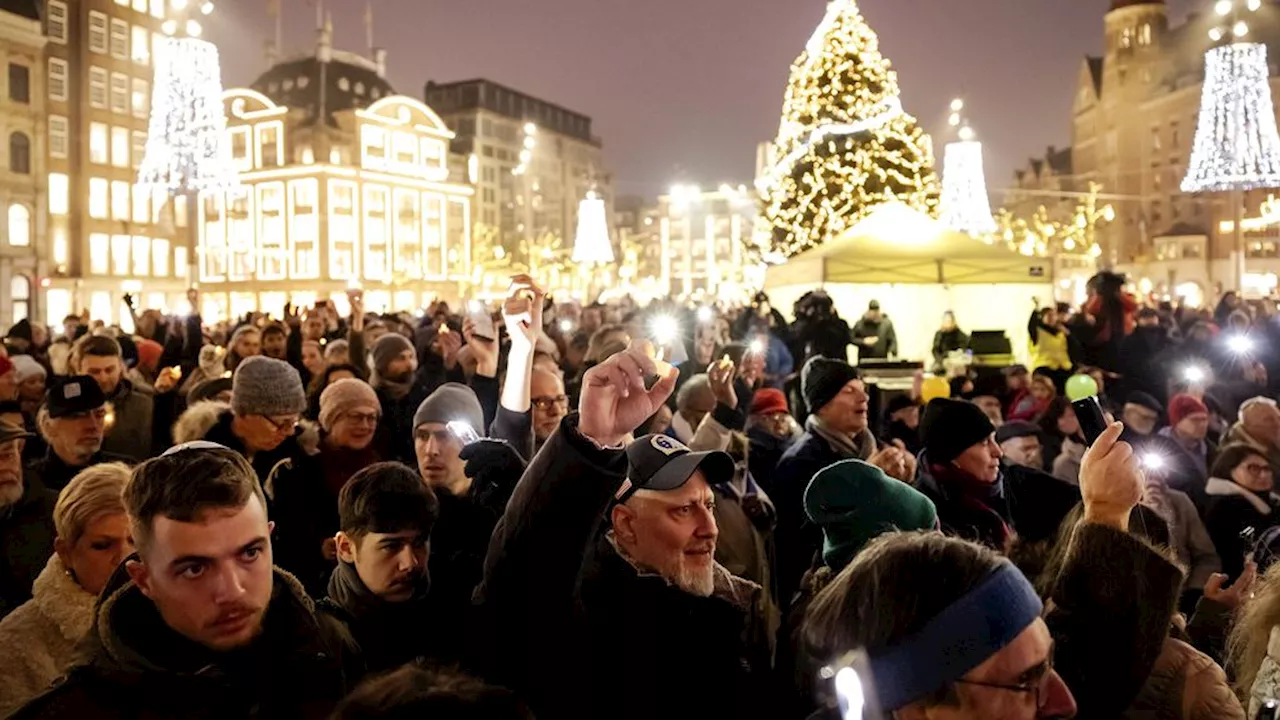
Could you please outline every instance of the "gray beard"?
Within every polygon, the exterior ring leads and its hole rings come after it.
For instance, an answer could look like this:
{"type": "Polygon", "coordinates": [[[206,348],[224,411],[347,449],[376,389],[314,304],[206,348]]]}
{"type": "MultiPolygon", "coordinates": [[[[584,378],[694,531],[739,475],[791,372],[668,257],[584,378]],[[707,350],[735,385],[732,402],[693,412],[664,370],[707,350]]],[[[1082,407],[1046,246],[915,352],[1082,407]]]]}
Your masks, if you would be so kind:
{"type": "Polygon", "coordinates": [[[16,504],[22,497],[24,493],[24,485],[20,482],[15,484],[7,484],[0,485],[0,510],[6,509],[16,504]]]}

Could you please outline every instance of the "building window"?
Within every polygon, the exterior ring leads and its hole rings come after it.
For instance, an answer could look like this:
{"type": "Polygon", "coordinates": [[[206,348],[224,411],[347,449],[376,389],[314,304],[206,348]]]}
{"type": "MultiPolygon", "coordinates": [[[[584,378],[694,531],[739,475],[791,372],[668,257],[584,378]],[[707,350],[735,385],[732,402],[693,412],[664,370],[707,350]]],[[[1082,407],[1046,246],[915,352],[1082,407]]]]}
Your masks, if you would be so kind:
{"type": "Polygon", "coordinates": [[[290,226],[288,234],[291,248],[292,264],[290,274],[293,279],[310,279],[319,277],[319,230],[317,201],[318,183],[313,179],[293,180],[290,185],[289,211],[287,215],[290,226]]]}
{"type": "Polygon", "coordinates": [[[285,223],[285,187],[283,183],[267,183],[257,186],[259,209],[258,243],[259,249],[258,255],[260,262],[256,272],[259,280],[280,280],[286,278],[287,257],[285,223]]]}
{"type": "Polygon", "coordinates": [[[16,203],[9,206],[8,213],[8,241],[11,246],[20,247],[28,247],[31,243],[31,211],[24,205],[16,203]]]}
{"type": "Polygon", "coordinates": [[[254,159],[250,152],[250,136],[251,128],[247,126],[229,128],[231,153],[234,167],[240,171],[248,171],[253,169],[254,159]]]}
{"type": "Polygon", "coordinates": [[[69,177],[62,173],[51,173],[48,178],[49,196],[49,214],[64,216],[68,214],[69,204],[69,177]]]}
{"type": "Polygon", "coordinates": [[[141,118],[148,118],[150,108],[148,95],[149,91],[149,84],[146,80],[136,77],[131,79],[132,85],[131,104],[134,117],[141,118]]]}
{"type": "Polygon", "coordinates": [[[1150,23],[1145,23],[1139,28],[1138,43],[1141,46],[1148,46],[1152,44],[1152,29],[1150,23]]]}
{"type": "MultiPolygon", "coordinates": [[[[132,5],[135,11],[145,13],[147,10],[147,0],[132,0],[132,5]]],[[[129,4],[128,0],[117,0],[120,4],[127,5],[129,4]]]]}
{"type": "Polygon", "coordinates": [[[119,180],[111,182],[112,194],[112,220],[129,221],[131,214],[131,202],[130,183],[127,181],[120,181],[119,180]]]}
{"type": "Polygon", "coordinates": [[[152,268],[153,274],[157,277],[167,277],[169,274],[169,256],[170,244],[167,239],[160,238],[156,238],[152,240],[151,248],[152,254],[152,268]]]}
{"type": "Polygon", "coordinates": [[[132,275],[143,277],[150,275],[151,247],[151,239],[145,236],[134,236],[132,240],[132,275]]]}
{"type": "Polygon", "coordinates": [[[110,198],[109,182],[103,178],[89,178],[89,216],[96,219],[107,219],[109,214],[110,198]]]}
{"type": "Polygon", "coordinates": [[[131,57],[134,62],[141,65],[147,65],[150,61],[150,32],[146,27],[135,25],[131,29],[131,57]]]}
{"type": "Polygon", "coordinates": [[[12,321],[16,323],[29,318],[31,295],[31,280],[23,275],[19,274],[13,276],[11,280],[12,316],[12,321]]]}
{"type": "Polygon", "coordinates": [[[224,210],[225,202],[225,193],[209,193],[203,200],[204,209],[203,250],[200,254],[200,274],[203,279],[223,279],[226,274],[226,218],[224,210]]]}
{"type": "Polygon", "coordinates": [[[362,141],[364,161],[364,165],[370,167],[382,167],[386,164],[387,148],[386,131],[382,128],[370,125],[365,125],[362,130],[362,141]]]}
{"type": "Polygon", "coordinates": [[[388,263],[389,249],[388,227],[390,219],[388,211],[388,191],[387,187],[366,186],[364,190],[364,252],[363,259],[364,277],[368,280],[383,280],[390,279],[388,263]]]}
{"type": "Polygon", "coordinates": [[[122,73],[112,73],[111,78],[111,108],[113,112],[123,114],[129,112],[130,103],[129,90],[129,77],[122,73]]]}
{"type": "Polygon", "coordinates": [[[356,201],[356,188],[355,184],[334,180],[329,183],[329,276],[335,279],[349,279],[356,278],[358,274],[356,249],[358,229],[356,223],[357,212],[356,201]]]}
{"type": "Polygon", "coordinates": [[[106,109],[108,102],[108,72],[103,68],[94,66],[89,69],[89,100],[92,107],[98,109],[106,109]]]}
{"type": "Polygon", "coordinates": [[[402,165],[413,166],[418,164],[418,144],[413,135],[406,133],[396,133],[394,136],[394,142],[395,162],[402,165]]]}
{"type": "Polygon", "coordinates": [[[90,126],[90,162],[96,164],[107,164],[109,161],[109,132],[108,127],[105,123],[93,122],[90,126]]]}
{"type": "Polygon", "coordinates": [[[30,70],[28,66],[15,63],[9,63],[8,70],[8,93],[10,101],[27,105],[30,101],[30,70]]]}
{"type": "Polygon", "coordinates": [[[115,126],[111,128],[111,151],[112,165],[119,168],[129,168],[131,158],[130,133],[129,129],[124,127],[115,126]]]}
{"type": "Polygon", "coordinates": [[[89,11],[89,18],[88,42],[90,51],[95,53],[104,54],[108,52],[108,20],[106,15],[97,11],[89,11]]]}
{"type": "Polygon", "coordinates": [[[130,251],[132,240],[130,235],[112,235],[111,240],[111,271],[113,275],[122,276],[128,276],[130,269],[130,251]]]}
{"type": "Polygon", "coordinates": [[[68,65],[67,61],[57,58],[48,58],[48,85],[49,99],[57,101],[65,101],[67,97],[67,85],[68,65]]]}
{"type": "Polygon", "coordinates": [[[141,185],[133,185],[133,215],[132,219],[134,223],[145,224],[149,222],[150,218],[150,204],[151,196],[148,188],[141,185]]]}
{"type": "Polygon", "coordinates": [[[264,168],[278,167],[282,164],[280,140],[280,124],[272,124],[264,126],[260,126],[255,129],[257,133],[259,156],[259,167],[264,168]]]}
{"type": "Polygon", "coordinates": [[[415,191],[397,189],[394,194],[395,213],[394,224],[394,246],[393,253],[394,271],[397,277],[421,278],[423,269],[422,240],[420,225],[419,202],[421,196],[415,191]]]}
{"type": "Polygon", "coordinates": [[[30,138],[23,132],[13,132],[9,138],[9,168],[12,173],[27,175],[31,173],[31,147],[30,138]]]}
{"type": "Polygon", "coordinates": [[[89,236],[90,264],[90,273],[96,275],[105,275],[109,273],[110,265],[110,240],[108,234],[94,233],[89,236]]]}
{"type": "Polygon", "coordinates": [[[65,44],[67,40],[67,4],[61,0],[49,0],[46,4],[46,31],[50,40],[59,44],[65,44]]]}
{"type": "Polygon", "coordinates": [[[131,136],[131,167],[134,169],[140,168],[144,158],[146,149],[146,133],[142,131],[132,131],[131,136]]]}
{"type": "MultiPolygon", "coordinates": [[[[165,0],[150,0],[150,12],[152,16],[158,19],[164,19],[165,0]]],[[[141,3],[141,0],[135,0],[135,7],[141,3]]]]}
{"type": "Polygon", "coordinates": [[[240,187],[228,192],[227,215],[228,273],[232,279],[244,280],[253,278],[256,269],[254,239],[253,200],[254,189],[250,187],[240,187]]]}
{"type": "Polygon", "coordinates": [[[110,30],[110,49],[112,56],[117,59],[124,60],[129,58],[129,53],[128,49],[130,32],[129,24],[123,20],[119,19],[112,19],[110,30]]]}

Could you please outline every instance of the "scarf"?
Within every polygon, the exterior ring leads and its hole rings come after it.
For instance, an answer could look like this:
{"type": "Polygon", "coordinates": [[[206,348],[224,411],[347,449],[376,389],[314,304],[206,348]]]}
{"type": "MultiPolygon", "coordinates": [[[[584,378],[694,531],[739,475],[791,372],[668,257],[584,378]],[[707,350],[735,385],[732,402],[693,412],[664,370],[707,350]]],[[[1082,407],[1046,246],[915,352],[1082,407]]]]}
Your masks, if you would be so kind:
{"type": "Polygon", "coordinates": [[[978,541],[989,544],[998,551],[1007,552],[1016,536],[1016,532],[1011,525],[1004,493],[1003,474],[992,484],[976,480],[952,466],[930,463],[929,470],[946,500],[966,513],[966,521],[971,522],[979,534],[978,541]]]}
{"type": "Polygon", "coordinates": [[[805,427],[807,431],[812,433],[822,439],[830,446],[832,450],[845,459],[856,459],[867,460],[877,451],[877,445],[875,439],[869,431],[865,430],[854,436],[834,430],[817,415],[810,415],[806,420],[805,427]]]}
{"type": "Polygon", "coordinates": [[[375,369],[370,376],[370,385],[376,389],[385,391],[393,400],[400,400],[409,394],[413,388],[415,383],[412,375],[408,381],[396,381],[383,377],[375,369]]]}
{"type": "Polygon", "coordinates": [[[385,618],[385,627],[396,627],[393,617],[410,617],[422,611],[422,605],[429,593],[431,585],[430,573],[425,568],[411,600],[390,604],[371,592],[360,578],[354,564],[339,561],[330,577],[327,589],[328,598],[353,616],[366,621],[370,618],[385,618]]]}

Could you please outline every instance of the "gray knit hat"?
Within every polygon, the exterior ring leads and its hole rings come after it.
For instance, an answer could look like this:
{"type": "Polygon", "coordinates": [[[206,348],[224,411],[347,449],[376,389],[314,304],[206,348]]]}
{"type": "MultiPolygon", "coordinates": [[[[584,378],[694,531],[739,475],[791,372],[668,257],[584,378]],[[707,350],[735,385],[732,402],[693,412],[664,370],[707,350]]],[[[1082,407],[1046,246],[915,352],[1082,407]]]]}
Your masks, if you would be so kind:
{"type": "Polygon", "coordinates": [[[428,423],[447,423],[451,421],[466,421],[479,436],[486,435],[482,408],[474,392],[470,387],[457,383],[445,383],[438,388],[420,404],[413,418],[413,426],[415,430],[422,425],[428,423]]]}
{"type": "Polygon", "coordinates": [[[262,356],[253,356],[240,363],[233,376],[232,409],[238,415],[254,415],[271,416],[303,413],[306,408],[306,398],[299,373],[286,362],[262,356]]]}
{"type": "Polygon", "coordinates": [[[389,333],[379,338],[373,345],[371,351],[374,369],[379,375],[385,374],[387,365],[405,351],[413,351],[414,347],[408,339],[397,333],[389,333]]]}

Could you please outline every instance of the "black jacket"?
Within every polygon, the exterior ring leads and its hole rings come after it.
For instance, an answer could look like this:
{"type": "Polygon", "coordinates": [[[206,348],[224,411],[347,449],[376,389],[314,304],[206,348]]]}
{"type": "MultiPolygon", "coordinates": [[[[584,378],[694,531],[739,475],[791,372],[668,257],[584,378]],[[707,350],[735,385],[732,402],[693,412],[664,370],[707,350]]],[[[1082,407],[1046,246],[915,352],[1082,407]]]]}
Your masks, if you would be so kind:
{"type": "MultiPolygon", "coordinates": [[[[261,483],[265,484],[273,469],[281,462],[295,458],[304,457],[307,453],[302,449],[297,434],[287,438],[273,450],[256,452],[250,462],[261,483]]],[[[248,458],[247,447],[232,431],[233,414],[229,408],[218,414],[216,422],[204,435],[204,440],[220,444],[243,455],[248,458]]]]}
{"type": "Polygon", "coordinates": [[[626,474],[626,458],[622,450],[600,449],[577,431],[577,416],[570,415],[548,441],[521,480],[493,537],[477,599],[481,609],[489,675],[524,694],[538,718],[561,718],[754,717],[770,664],[761,587],[718,569],[715,593],[701,598],[676,588],[657,575],[639,572],[619,555],[604,532],[604,515],[626,474]],[[660,677],[668,680],[648,683],[638,692],[622,678],[660,677]],[[700,649],[687,653],[672,634],[685,634],[700,649]],[[625,652],[618,652],[618,637],[625,637],[625,652]],[[696,678],[692,687],[676,678],[696,678]]]}
{"type": "Polygon", "coordinates": [[[1214,544],[1222,563],[1222,572],[1233,580],[1243,571],[1246,554],[1252,550],[1252,544],[1241,537],[1247,528],[1253,528],[1252,538],[1256,540],[1267,529],[1280,523],[1280,498],[1274,493],[1268,493],[1264,496],[1250,491],[1229,480],[1211,477],[1206,486],[1205,507],[1203,517],[1205,526],[1214,544]]]}
{"type": "Polygon", "coordinates": [[[313,602],[289,574],[276,570],[273,594],[263,626],[263,634],[247,649],[217,655],[177,634],[165,624],[154,606],[119,568],[105,590],[96,610],[96,619],[82,646],[84,657],[59,682],[11,716],[15,720],[54,719],[78,720],[136,718],[193,718],[198,719],[245,718],[319,720],[327,717],[364,671],[349,637],[338,622],[315,612],[313,602]]]}
{"type": "Polygon", "coordinates": [[[53,542],[56,534],[52,516],[58,493],[45,488],[35,476],[27,472],[24,494],[15,504],[0,511],[0,618],[31,598],[32,585],[48,561],[53,551],[53,542]]]}
{"type": "Polygon", "coordinates": [[[44,457],[31,464],[28,468],[29,472],[37,478],[43,486],[51,490],[59,491],[63,488],[82,470],[94,465],[112,462],[120,462],[131,465],[136,462],[135,458],[101,451],[96,454],[85,464],[81,466],[71,466],[66,463],[49,447],[44,457]]]}
{"type": "Polygon", "coordinates": [[[778,438],[763,428],[756,426],[745,431],[749,442],[748,464],[751,475],[770,497],[774,495],[775,478],[779,462],[793,442],[791,438],[778,438]]]}
{"type": "Polygon", "coordinates": [[[420,658],[435,657],[433,638],[458,619],[441,616],[431,610],[429,593],[430,579],[426,578],[420,591],[410,600],[400,603],[389,603],[373,595],[360,579],[354,565],[340,562],[332,572],[327,595],[317,603],[317,614],[329,615],[342,624],[358,646],[360,656],[368,673],[374,674],[393,669],[420,658]]]}

